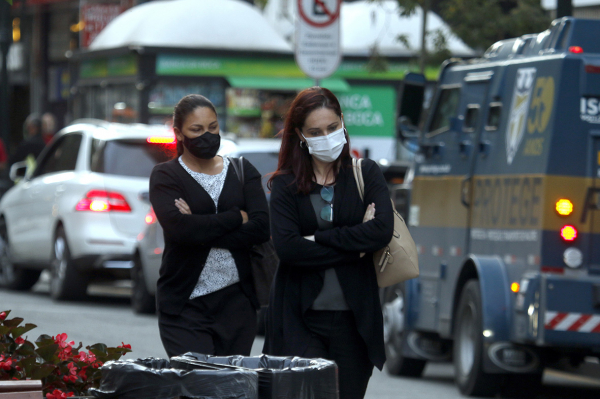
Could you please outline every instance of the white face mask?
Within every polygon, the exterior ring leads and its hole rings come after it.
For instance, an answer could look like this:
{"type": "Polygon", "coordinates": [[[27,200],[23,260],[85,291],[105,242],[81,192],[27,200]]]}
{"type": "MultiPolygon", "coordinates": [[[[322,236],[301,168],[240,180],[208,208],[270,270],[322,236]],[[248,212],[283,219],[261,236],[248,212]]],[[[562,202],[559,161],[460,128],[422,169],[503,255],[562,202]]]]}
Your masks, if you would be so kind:
{"type": "Polygon", "coordinates": [[[347,142],[344,132],[344,126],[342,122],[342,127],[339,129],[327,135],[323,136],[308,138],[302,135],[305,139],[308,146],[309,152],[312,155],[317,159],[323,162],[334,162],[340,155],[344,146],[347,142]]]}

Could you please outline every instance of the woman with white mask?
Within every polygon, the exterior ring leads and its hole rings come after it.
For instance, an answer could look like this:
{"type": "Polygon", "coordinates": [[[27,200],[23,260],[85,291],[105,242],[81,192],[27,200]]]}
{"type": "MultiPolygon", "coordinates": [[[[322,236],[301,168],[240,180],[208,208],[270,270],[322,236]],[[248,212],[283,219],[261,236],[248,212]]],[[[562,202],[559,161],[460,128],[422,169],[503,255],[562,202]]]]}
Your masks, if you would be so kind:
{"type": "Polygon", "coordinates": [[[271,292],[264,352],[273,355],[331,359],[338,365],[340,399],[363,398],[374,366],[381,369],[385,361],[382,318],[376,277],[371,254],[388,244],[393,234],[393,213],[385,180],[377,164],[367,159],[363,161],[362,170],[365,183],[365,201],[361,201],[353,174],[349,146],[349,139],[338,99],[328,90],[317,86],[300,92],[292,103],[285,120],[277,172],[270,178],[271,192],[270,208],[272,238],[281,262],[271,292]]]}

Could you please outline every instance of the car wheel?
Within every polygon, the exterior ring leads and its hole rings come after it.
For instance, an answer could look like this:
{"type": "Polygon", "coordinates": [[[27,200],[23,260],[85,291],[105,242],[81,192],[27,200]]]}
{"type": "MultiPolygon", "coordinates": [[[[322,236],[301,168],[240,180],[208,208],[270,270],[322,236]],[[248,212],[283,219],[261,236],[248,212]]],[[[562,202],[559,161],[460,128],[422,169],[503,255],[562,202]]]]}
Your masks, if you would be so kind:
{"type": "Polygon", "coordinates": [[[60,226],[56,233],[53,249],[53,257],[51,265],[51,274],[50,293],[52,298],[56,300],[75,299],[80,299],[86,296],[88,281],[88,276],[78,270],[71,256],[64,229],[60,226]]]}
{"type": "Polygon", "coordinates": [[[389,374],[414,377],[420,377],[426,365],[426,360],[405,357],[402,353],[402,348],[407,335],[404,329],[405,308],[404,305],[404,296],[401,290],[398,286],[385,288],[383,295],[383,305],[384,341],[386,356],[386,367],[389,374]]]}
{"type": "Polygon", "coordinates": [[[470,396],[489,397],[494,395],[500,388],[503,376],[488,374],[483,371],[483,358],[484,354],[482,329],[483,329],[480,283],[474,279],[467,282],[463,289],[457,310],[457,315],[454,338],[453,354],[456,384],[463,395],[470,396]]]}
{"type": "Polygon", "coordinates": [[[28,290],[35,285],[38,280],[41,273],[41,270],[22,268],[15,266],[11,259],[10,246],[6,224],[4,219],[0,219],[0,287],[16,290],[28,290]]]}
{"type": "Polygon", "coordinates": [[[146,314],[154,314],[156,311],[155,296],[150,294],[147,289],[143,268],[139,254],[136,254],[134,258],[134,265],[132,271],[132,292],[131,301],[133,310],[137,313],[146,314]]]}

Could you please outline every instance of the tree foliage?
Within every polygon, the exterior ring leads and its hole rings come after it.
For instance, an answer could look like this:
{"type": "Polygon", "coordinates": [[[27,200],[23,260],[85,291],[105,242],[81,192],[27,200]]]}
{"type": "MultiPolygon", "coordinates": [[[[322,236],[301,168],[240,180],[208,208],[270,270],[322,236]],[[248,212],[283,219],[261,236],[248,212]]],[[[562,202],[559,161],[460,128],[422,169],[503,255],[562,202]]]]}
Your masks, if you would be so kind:
{"type": "Polygon", "coordinates": [[[462,39],[471,48],[482,51],[497,41],[520,36],[524,34],[541,32],[549,27],[550,19],[541,7],[541,0],[442,0],[437,3],[440,14],[456,35],[462,39]]]}

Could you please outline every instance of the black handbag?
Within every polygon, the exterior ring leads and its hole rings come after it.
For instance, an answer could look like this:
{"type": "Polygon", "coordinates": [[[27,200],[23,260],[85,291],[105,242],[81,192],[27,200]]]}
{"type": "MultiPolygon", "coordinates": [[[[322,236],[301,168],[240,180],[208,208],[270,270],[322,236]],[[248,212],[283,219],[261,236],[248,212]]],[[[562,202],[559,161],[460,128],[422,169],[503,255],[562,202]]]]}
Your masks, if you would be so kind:
{"type": "MultiPolygon", "coordinates": [[[[269,302],[270,289],[279,263],[279,259],[277,255],[271,238],[265,243],[254,245],[250,251],[251,269],[256,295],[261,306],[267,306],[269,302]]],[[[228,157],[243,187],[244,179],[243,156],[238,158],[239,165],[234,158],[228,157]]]]}

